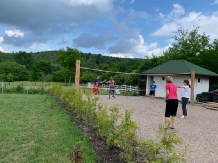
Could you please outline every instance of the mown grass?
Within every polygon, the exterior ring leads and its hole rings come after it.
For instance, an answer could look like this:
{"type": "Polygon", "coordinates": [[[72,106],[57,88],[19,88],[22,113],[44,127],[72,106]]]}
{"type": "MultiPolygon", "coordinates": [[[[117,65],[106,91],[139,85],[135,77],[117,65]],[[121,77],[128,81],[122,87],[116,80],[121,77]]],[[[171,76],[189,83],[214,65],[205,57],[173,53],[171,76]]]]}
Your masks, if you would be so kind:
{"type": "MultiPolygon", "coordinates": [[[[13,82],[3,82],[3,89],[9,89],[13,87],[21,86],[25,88],[25,89],[36,88],[42,88],[42,86],[45,90],[49,90],[47,89],[51,88],[52,84],[56,84],[54,83],[62,85],[65,87],[73,88],[73,83],[68,83],[64,84],[66,83],[56,82],[48,82],[32,81],[15,81],[13,82]]],[[[2,90],[2,83],[1,81],[0,87],[2,90]]]]}
{"type": "Polygon", "coordinates": [[[0,94],[0,163],[47,163],[45,162],[53,163],[66,163],[70,162],[70,154],[78,143],[81,143],[82,147],[81,148],[84,153],[85,162],[90,163],[94,162],[94,156],[93,152],[89,148],[89,141],[86,139],[81,140],[81,133],[77,129],[75,125],[71,122],[68,114],[60,108],[60,106],[51,98],[44,95],[36,95],[14,94],[0,94]],[[50,108],[52,103],[54,109],[50,108]]]}

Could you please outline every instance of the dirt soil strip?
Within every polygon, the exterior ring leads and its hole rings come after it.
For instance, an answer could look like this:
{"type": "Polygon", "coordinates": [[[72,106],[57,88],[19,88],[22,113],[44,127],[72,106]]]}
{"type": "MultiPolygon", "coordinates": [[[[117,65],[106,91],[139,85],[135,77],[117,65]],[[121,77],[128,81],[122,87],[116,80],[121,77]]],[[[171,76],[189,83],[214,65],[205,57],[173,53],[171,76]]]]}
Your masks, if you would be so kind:
{"type": "MultiPolygon", "coordinates": [[[[181,150],[185,145],[189,145],[189,151],[186,157],[188,163],[218,163],[218,111],[206,109],[202,104],[187,105],[188,115],[188,119],[181,119],[179,118],[182,114],[181,104],[179,104],[177,115],[177,123],[176,130],[178,134],[183,140],[183,145],[181,146],[181,150]]],[[[104,95],[100,95],[98,102],[104,105],[110,106],[117,105],[121,108],[121,112],[124,113],[128,109],[133,109],[132,119],[137,122],[138,126],[140,127],[138,131],[138,136],[143,139],[156,139],[156,135],[159,124],[164,122],[165,102],[163,99],[157,99],[153,102],[148,102],[148,97],[136,96],[117,96],[114,98],[108,99],[108,96],[104,95]]]]}

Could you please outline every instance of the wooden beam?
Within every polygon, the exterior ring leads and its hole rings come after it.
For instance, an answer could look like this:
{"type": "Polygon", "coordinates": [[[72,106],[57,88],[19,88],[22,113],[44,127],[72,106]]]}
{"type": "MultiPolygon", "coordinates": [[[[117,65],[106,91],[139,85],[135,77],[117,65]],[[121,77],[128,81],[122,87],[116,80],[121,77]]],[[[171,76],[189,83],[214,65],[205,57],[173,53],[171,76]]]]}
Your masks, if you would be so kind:
{"type": "Polygon", "coordinates": [[[76,60],[76,68],[75,81],[75,89],[79,91],[79,87],[81,86],[79,86],[80,80],[80,60],[76,60]]]}
{"type": "Polygon", "coordinates": [[[195,73],[193,70],[191,73],[191,90],[190,103],[191,104],[193,105],[194,103],[194,93],[195,79],[195,73]]]}

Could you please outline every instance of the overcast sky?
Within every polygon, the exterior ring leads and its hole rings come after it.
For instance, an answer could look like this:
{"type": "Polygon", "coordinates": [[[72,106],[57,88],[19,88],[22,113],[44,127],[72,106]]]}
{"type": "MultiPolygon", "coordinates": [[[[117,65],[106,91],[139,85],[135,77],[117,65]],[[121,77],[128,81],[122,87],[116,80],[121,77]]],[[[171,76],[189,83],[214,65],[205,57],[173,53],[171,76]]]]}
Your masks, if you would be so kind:
{"type": "Polygon", "coordinates": [[[0,51],[7,52],[16,52],[21,51],[32,52],[52,50],[57,50],[68,47],[75,48],[86,53],[92,53],[113,56],[133,58],[142,58],[153,55],[160,56],[170,46],[177,31],[181,27],[190,31],[199,26],[199,33],[204,33],[210,36],[211,40],[218,38],[218,0],[151,0],[0,0],[0,51]]]}

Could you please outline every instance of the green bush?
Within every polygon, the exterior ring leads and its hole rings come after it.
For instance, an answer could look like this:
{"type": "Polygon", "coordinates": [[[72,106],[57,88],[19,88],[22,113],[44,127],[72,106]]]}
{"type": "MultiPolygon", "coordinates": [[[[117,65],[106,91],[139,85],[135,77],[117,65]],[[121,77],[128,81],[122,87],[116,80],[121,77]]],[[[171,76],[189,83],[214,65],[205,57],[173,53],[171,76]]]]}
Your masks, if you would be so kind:
{"type": "Polygon", "coordinates": [[[97,134],[104,140],[105,140],[107,145],[106,148],[109,149],[112,147],[118,147],[122,151],[121,156],[127,163],[131,163],[136,162],[140,160],[147,163],[174,163],[186,162],[184,158],[185,152],[183,153],[179,152],[174,146],[182,143],[182,139],[176,135],[176,132],[173,132],[168,129],[163,129],[162,125],[159,126],[158,135],[157,134],[158,141],[150,140],[141,141],[136,135],[138,126],[131,118],[132,111],[127,110],[123,116],[120,112],[120,108],[116,106],[109,107],[100,105],[96,106],[95,101],[92,101],[90,91],[84,90],[81,92],[74,89],[68,89],[56,84],[54,84],[51,89],[52,94],[59,100],[67,106],[71,108],[72,113],[74,113],[77,117],[80,120],[84,123],[91,125],[96,128],[97,134]]]}

